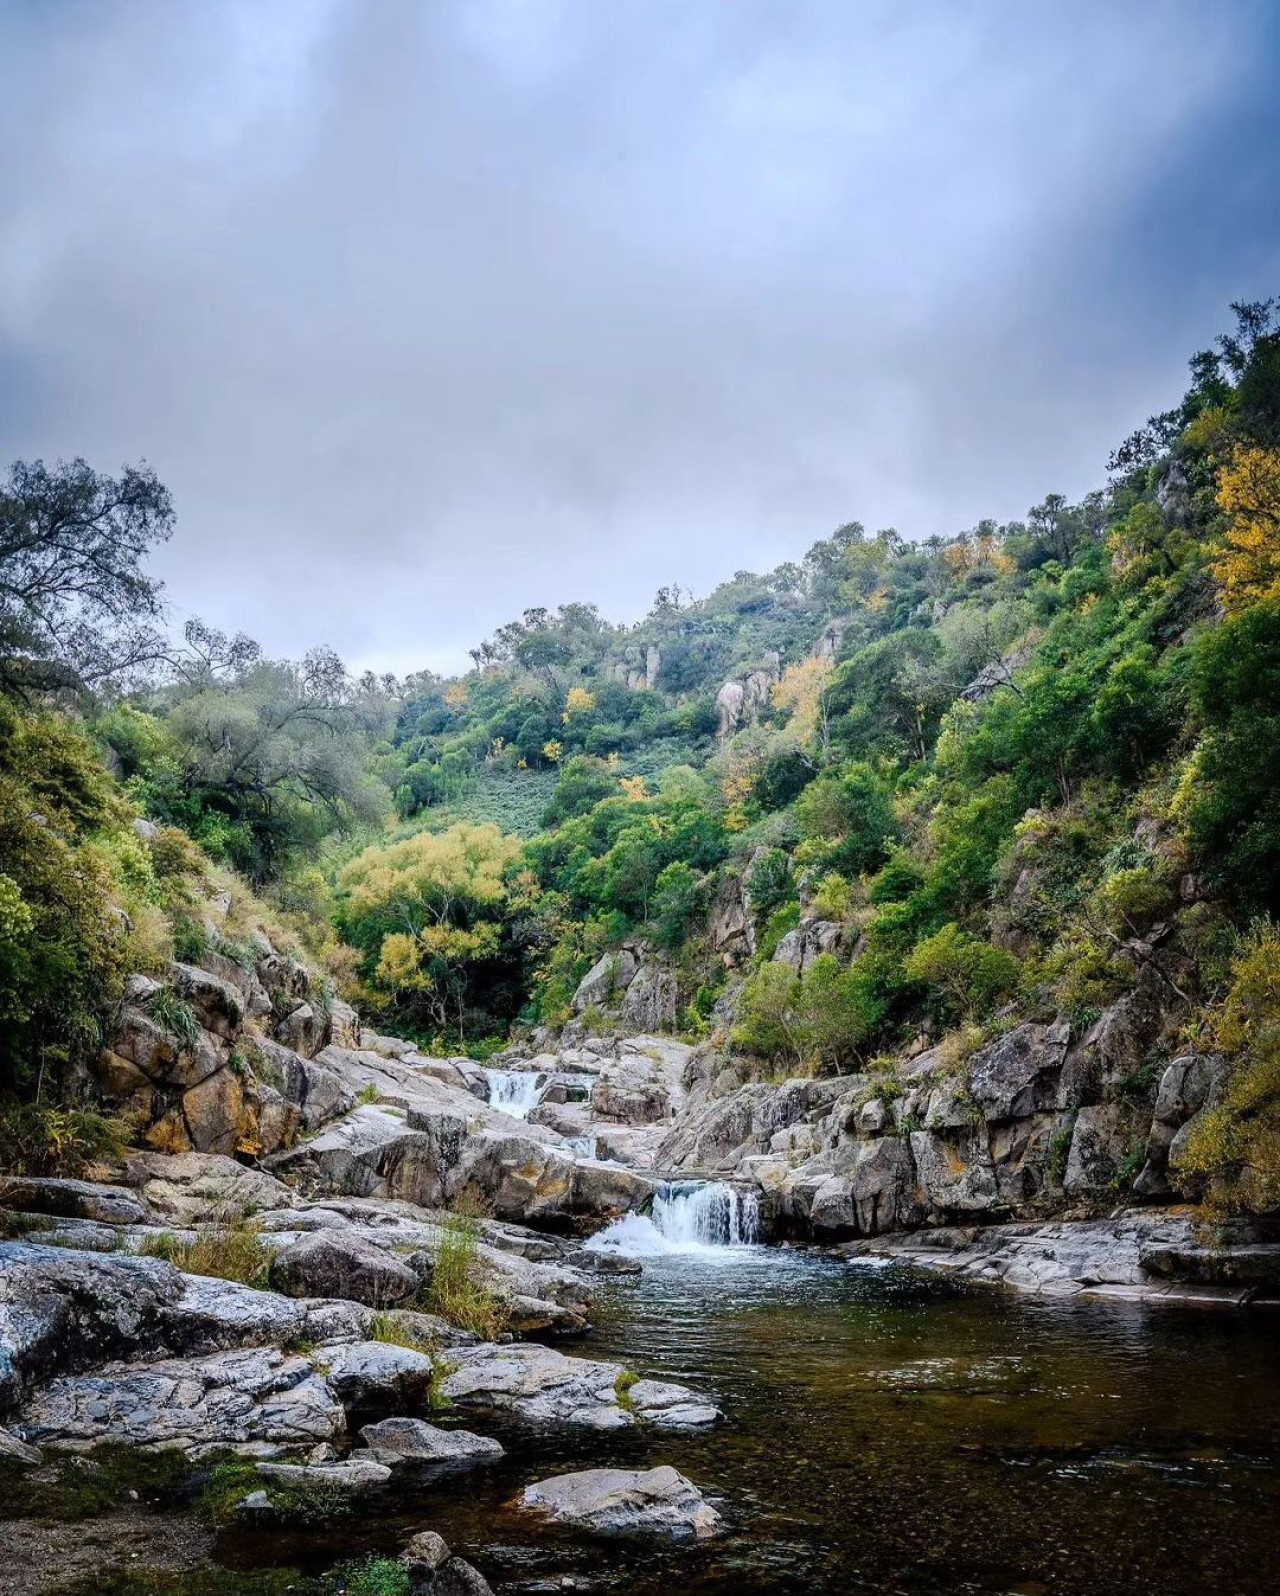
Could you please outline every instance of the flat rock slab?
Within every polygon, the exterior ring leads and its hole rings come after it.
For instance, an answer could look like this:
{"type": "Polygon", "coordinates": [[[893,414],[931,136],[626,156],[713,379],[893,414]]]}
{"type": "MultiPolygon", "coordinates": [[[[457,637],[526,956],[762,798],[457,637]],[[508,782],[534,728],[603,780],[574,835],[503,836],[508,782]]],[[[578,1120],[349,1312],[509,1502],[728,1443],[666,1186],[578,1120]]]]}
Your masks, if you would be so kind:
{"type": "Polygon", "coordinates": [[[718,1513],[708,1504],[699,1489],[672,1467],[665,1466],[643,1471],[594,1469],[549,1478],[527,1486],[519,1499],[525,1508],[559,1522],[604,1535],[654,1534],[677,1540],[706,1539],[718,1534],[723,1524],[718,1513]]]}
{"type": "Polygon", "coordinates": [[[108,1441],[143,1447],[176,1447],[194,1454],[225,1447],[257,1452],[333,1441],[345,1430],[345,1412],[334,1391],[306,1359],[271,1348],[228,1352],[197,1359],[173,1359],[150,1364],[114,1364],[93,1375],[59,1377],[48,1384],[23,1408],[14,1430],[25,1443],[82,1451],[108,1441]]]}
{"type": "Polygon", "coordinates": [[[339,1491],[346,1494],[362,1494],[386,1484],[391,1479],[391,1468],[373,1459],[351,1458],[346,1460],[313,1465],[264,1462],[257,1465],[257,1473],[270,1484],[303,1491],[314,1490],[339,1491]]]}
{"type": "Polygon", "coordinates": [[[602,1429],[628,1427],[644,1420],[668,1426],[713,1424],[721,1414],[685,1387],[663,1382],[638,1382],[620,1393],[619,1382],[625,1371],[615,1363],[566,1356],[544,1345],[483,1345],[454,1354],[457,1367],[441,1384],[442,1395],[459,1405],[501,1410],[533,1424],[562,1424],[602,1429]]]}
{"type": "Polygon", "coordinates": [[[385,1466],[472,1463],[494,1461],[503,1456],[503,1448],[496,1440],[461,1429],[446,1429],[412,1417],[393,1417],[362,1428],[361,1437],[370,1459],[385,1466]]]}

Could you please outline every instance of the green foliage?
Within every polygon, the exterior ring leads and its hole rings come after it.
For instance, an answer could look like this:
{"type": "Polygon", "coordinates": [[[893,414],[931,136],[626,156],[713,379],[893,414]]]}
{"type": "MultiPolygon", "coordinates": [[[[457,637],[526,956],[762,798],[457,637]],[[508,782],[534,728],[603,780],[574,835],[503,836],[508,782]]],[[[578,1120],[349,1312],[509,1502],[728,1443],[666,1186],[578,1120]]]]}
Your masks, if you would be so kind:
{"type": "Polygon", "coordinates": [[[487,1341],[498,1340],[506,1331],[509,1313],[503,1299],[479,1278],[478,1250],[481,1238],[481,1228],[477,1216],[460,1209],[443,1216],[440,1225],[440,1240],[433,1256],[434,1265],[429,1295],[429,1307],[451,1323],[487,1341]]]}
{"type": "Polygon", "coordinates": [[[995,1004],[1008,998],[1017,990],[1020,971],[1019,962],[1006,952],[967,934],[957,924],[949,923],[917,945],[906,962],[905,973],[908,979],[928,988],[944,1009],[962,1017],[972,1019],[988,1012],[995,1004]]]}
{"type": "Polygon", "coordinates": [[[128,1129],[120,1120],[87,1108],[12,1101],[0,1103],[0,1170],[7,1174],[49,1177],[78,1177],[94,1164],[113,1161],[121,1155],[128,1129]]]}
{"type": "Polygon", "coordinates": [[[149,1000],[148,1011],[158,1026],[172,1037],[182,1048],[191,1049],[199,1042],[200,1030],[199,1021],[194,1008],[170,988],[164,987],[149,1000]]]}
{"type": "Polygon", "coordinates": [[[879,869],[897,832],[890,785],[868,763],[856,762],[835,773],[825,775],[806,788],[796,806],[804,840],[799,854],[804,859],[851,877],[879,869]]]}
{"type": "Polygon", "coordinates": [[[884,1004],[861,964],[845,970],[832,955],[821,955],[799,976],[790,966],[772,961],[762,964],[744,986],[734,1044],[756,1056],[803,1070],[848,1068],[857,1063],[885,1013],[884,1004]]]}

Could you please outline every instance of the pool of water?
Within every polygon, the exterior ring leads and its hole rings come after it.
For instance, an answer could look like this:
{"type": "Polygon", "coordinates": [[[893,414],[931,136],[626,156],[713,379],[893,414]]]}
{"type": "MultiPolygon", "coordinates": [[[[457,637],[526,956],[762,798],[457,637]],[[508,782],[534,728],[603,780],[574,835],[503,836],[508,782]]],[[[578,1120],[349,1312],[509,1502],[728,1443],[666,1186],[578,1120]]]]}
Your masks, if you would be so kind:
{"type": "MultiPolygon", "coordinates": [[[[499,1592],[575,1589],[649,1596],[777,1593],[1065,1593],[1069,1596],[1255,1596],[1280,1590],[1280,1315],[1041,1300],[948,1286],[893,1267],[845,1266],[805,1253],[763,1248],[701,1249],[648,1258],[640,1281],[617,1286],[606,1321],[582,1349],[713,1393],[728,1422],[708,1433],[510,1435],[510,1456],[496,1468],[435,1486],[382,1520],[344,1531],[341,1549],[394,1549],[412,1529],[434,1527],[480,1566],[499,1592]],[[726,1534],[703,1547],[656,1547],[603,1543],[530,1525],[508,1505],[523,1484],[552,1472],[605,1464],[633,1467],[672,1463],[706,1491],[726,1518],[726,1534]]],[[[327,1557],[333,1548],[312,1536],[306,1557],[327,1557]]],[[[273,1555],[295,1561],[300,1549],[280,1540],[273,1555]]]]}

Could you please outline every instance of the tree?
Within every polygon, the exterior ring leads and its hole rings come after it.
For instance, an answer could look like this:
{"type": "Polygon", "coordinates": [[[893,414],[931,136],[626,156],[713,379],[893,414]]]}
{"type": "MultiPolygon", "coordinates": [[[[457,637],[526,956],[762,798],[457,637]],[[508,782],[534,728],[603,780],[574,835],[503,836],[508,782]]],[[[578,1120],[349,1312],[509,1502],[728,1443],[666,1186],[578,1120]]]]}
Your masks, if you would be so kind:
{"type": "Polygon", "coordinates": [[[807,787],[797,802],[797,814],[805,840],[802,849],[805,863],[817,863],[851,877],[880,868],[897,829],[889,786],[870,765],[858,761],[835,773],[825,775],[807,787]]]}
{"type": "Polygon", "coordinates": [[[160,584],[144,574],[142,565],[151,547],[169,538],[174,518],[170,496],[149,466],[126,467],[118,479],[100,475],[79,458],[69,463],[15,462],[0,493],[0,689],[10,692],[96,684],[164,658],[166,644],[154,624],[161,614],[160,584]]]}
{"type": "Polygon", "coordinates": [[[963,1018],[973,1019],[1016,990],[1019,977],[1019,965],[1012,955],[966,933],[956,923],[950,923],[918,944],[906,961],[905,973],[908,979],[933,989],[938,994],[945,1009],[963,1018]]]}
{"type": "Polygon", "coordinates": [[[519,1008],[518,952],[506,940],[505,924],[509,902],[507,876],[521,857],[520,839],[502,834],[496,826],[459,824],[442,833],[423,832],[395,844],[368,848],[339,873],[336,921],[342,934],[362,954],[362,968],[374,1006],[393,1009],[407,1027],[452,1033],[463,1039],[473,1020],[488,1030],[519,1008]]]}
{"type": "Polygon", "coordinates": [[[1231,519],[1224,537],[1225,547],[1212,566],[1227,612],[1235,614],[1252,605],[1280,598],[1280,453],[1250,447],[1236,449],[1219,476],[1218,503],[1231,519]]]}

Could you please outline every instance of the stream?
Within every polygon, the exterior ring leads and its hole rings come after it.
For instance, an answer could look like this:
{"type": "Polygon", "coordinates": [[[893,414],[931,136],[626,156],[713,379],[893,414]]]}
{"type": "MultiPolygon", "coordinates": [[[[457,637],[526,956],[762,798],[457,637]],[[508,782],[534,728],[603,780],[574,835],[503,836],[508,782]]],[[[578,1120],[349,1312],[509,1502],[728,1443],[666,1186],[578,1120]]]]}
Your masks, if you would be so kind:
{"type": "MultiPolygon", "coordinates": [[[[667,1214],[628,1218],[600,1243],[644,1253],[644,1276],[614,1285],[599,1327],[581,1349],[713,1394],[728,1422],[709,1432],[542,1433],[495,1430],[511,1447],[497,1467],[437,1483],[387,1517],[344,1532],[340,1551],[395,1549],[414,1529],[436,1528],[504,1593],[575,1589],[643,1596],[757,1596],[781,1592],[1008,1593],[1012,1596],[1257,1596],[1280,1587],[1280,1321],[1266,1310],[1236,1313],[1041,1299],[956,1287],[894,1267],[846,1266],[803,1251],[715,1243],[750,1215],[728,1215],[703,1193],[669,1188],[667,1214]],[[639,1467],[671,1462],[702,1488],[727,1520],[722,1538],[699,1546],[602,1542],[526,1522],[508,1503],[528,1480],[595,1465],[639,1467]]],[[[283,1536],[270,1549],[241,1544],[240,1559],[306,1562],[336,1554],[313,1530],[305,1547],[283,1536]]]]}

